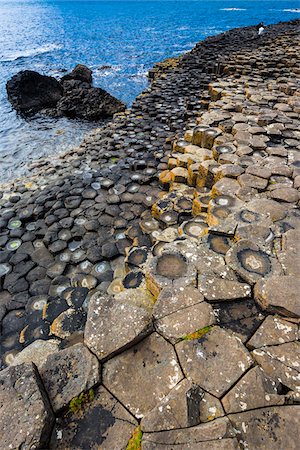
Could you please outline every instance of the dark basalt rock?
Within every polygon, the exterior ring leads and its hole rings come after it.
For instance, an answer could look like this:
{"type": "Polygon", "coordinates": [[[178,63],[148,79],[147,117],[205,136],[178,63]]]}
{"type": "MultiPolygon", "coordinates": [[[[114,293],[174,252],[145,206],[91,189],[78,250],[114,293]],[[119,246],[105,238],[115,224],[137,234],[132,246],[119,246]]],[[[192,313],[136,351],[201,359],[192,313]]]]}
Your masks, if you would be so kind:
{"type": "Polygon", "coordinates": [[[75,67],[70,73],[66,75],[61,78],[61,83],[64,83],[64,81],[73,80],[77,80],[90,84],[92,83],[92,72],[89,68],[84,65],[80,64],[79,64],[75,66],[75,67]]]}
{"type": "Polygon", "coordinates": [[[28,70],[19,72],[15,75],[7,82],[6,87],[8,98],[12,105],[18,112],[25,113],[34,113],[44,108],[50,108],[54,107],[63,95],[63,89],[60,83],[55,78],[42,75],[34,71],[26,71],[28,70]]]}
{"type": "Polygon", "coordinates": [[[89,120],[96,120],[109,117],[118,112],[125,111],[125,105],[121,102],[102,89],[100,88],[76,88],[69,91],[58,103],[57,108],[59,115],[65,115],[72,118],[78,117],[79,118],[89,120]]]}
{"type": "Polygon", "coordinates": [[[92,80],[92,71],[83,65],[77,65],[70,73],[66,75],[59,81],[52,77],[45,76],[33,71],[22,71],[18,73],[9,80],[6,85],[8,98],[14,108],[19,112],[26,114],[35,113],[39,111],[52,116],[66,116],[72,118],[77,118],[94,121],[110,117],[114,114],[125,110],[126,105],[100,88],[95,88],[91,86],[92,80]]]}

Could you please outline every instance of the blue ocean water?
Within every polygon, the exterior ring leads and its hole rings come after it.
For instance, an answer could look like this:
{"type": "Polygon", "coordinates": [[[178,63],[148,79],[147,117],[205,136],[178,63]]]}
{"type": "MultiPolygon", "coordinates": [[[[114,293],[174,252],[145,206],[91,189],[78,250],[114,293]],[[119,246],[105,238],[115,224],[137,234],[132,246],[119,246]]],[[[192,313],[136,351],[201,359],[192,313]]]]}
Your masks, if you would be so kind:
{"type": "Polygon", "coordinates": [[[249,1],[229,0],[159,1],[95,1],[39,0],[0,0],[0,179],[7,179],[22,172],[22,167],[29,160],[43,155],[54,154],[73,146],[81,140],[84,133],[97,125],[64,119],[55,120],[39,117],[27,121],[17,115],[12,109],[6,97],[5,84],[9,78],[20,70],[29,69],[53,76],[59,77],[79,63],[85,64],[93,70],[94,84],[102,87],[128,104],[147,86],[146,72],[154,63],[167,57],[178,55],[191,49],[198,41],[231,28],[256,24],[262,21],[267,24],[300,17],[300,1],[249,1]]]}

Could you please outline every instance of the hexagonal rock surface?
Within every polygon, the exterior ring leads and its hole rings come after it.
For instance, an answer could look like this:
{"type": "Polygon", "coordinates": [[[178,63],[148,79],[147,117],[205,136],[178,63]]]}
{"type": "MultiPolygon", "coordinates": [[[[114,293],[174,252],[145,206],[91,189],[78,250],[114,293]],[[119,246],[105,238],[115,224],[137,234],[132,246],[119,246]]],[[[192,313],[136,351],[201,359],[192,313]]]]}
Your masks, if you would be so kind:
{"type": "Polygon", "coordinates": [[[300,284],[300,279],[295,277],[293,274],[289,276],[275,276],[267,279],[263,279],[256,284],[254,291],[254,297],[261,307],[272,312],[276,312],[282,315],[290,317],[300,317],[300,304],[299,300],[300,284]]]}
{"type": "Polygon", "coordinates": [[[299,342],[291,342],[280,345],[264,347],[255,350],[251,353],[257,362],[268,376],[277,382],[279,382],[293,390],[299,393],[300,379],[300,346],[299,342]]]}
{"type": "Polygon", "coordinates": [[[151,315],[145,309],[127,301],[121,301],[111,296],[97,293],[92,296],[90,301],[87,321],[84,336],[84,342],[97,357],[101,360],[110,356],[136,342],[146,336],[152,329],[152,322],[151,315]]]}
{"type": "Polygon", "coordinates": [[[225,259],[227,264],[231,268],[243,279],[250,284],[254,284],[262,278],[265,277],[269,277],[274,274],[275,275],[280,274],[280,270],[278,261],[259,248],[259,246],[253,242],[248,240],[241,240],[231,248],[226,254],[225,259]]]}
{"type": "Polygon", "coordinates": [[[156,320],[180,311],[181,310],[195,305],[204,301],[204,297],[195,287],[191,286],[187,286],[185,287],[180,287],[179,289],[171,288],[164,288],[159,295],[154,305],[153,311],[153,315],[156,320]]]}
{"type": "Polygon", "coordinates": [[[215,450],[236,450],[239,448],[233,429],[229,420],[224,417],[205,424],[202,424],[192,427],[167,431],[148,433],[143,433],[142,445],[142,449],[151,450],[171,450],[175,448],[179,450],[207,450],[207,448],[215,450]]]}
{"type": "Polygon", "coordinates": [[[162,289],[167,287],[172,288],[174,282],[184,285],[196,285],[196,270],[192,263],[187,258],[185,255],[178,251],[168,251],[166,250],[160,255],[149,260],[145,268],[146,283],[149,290],[155,298],[157,298],[162,289]]]}
{"type": "Polygon", "coordinates": [[[215,327],[199,339],[187,340],[176,344],[176,348],[179,359],[184,372],[187,378],[200,386],[211,394],[219,398],[232,386],[251,365],[253,361],[249,353],[238,338],[232,333],[224,330],[218,327],[215,327]]]}
{"type": "Polygon", "coordinates": [[[247,343],[247,348],[259,348],[265,346],[269,346],[281,344],[297,340],[300,337],[299,332],[298,325],[295,324],[283,319],[269,315],[260,326],[255,333],[247,343]]]}
{"type": "Polygon", "coordinates": [[[39,370],[43,382],[54,410],[57,411],[68,404],[73,397],[77,396],[82,392],[94,386],[100,379],[100,367],[97,359],[83,344],[79,343],[49,356],[46,361],[39,370]]]}
{"type": "Polygon", "coordinates": [[[170,391],[170,393],[165,397],[148,413],[144,417],[141,422],[141,427],[143,432],[148,432],[168,430],[180,428],[184,428],[197,425],[202,422],[208,422],[208,421],[224,415],[223,407],[218,399],[205,392],[198,386],[185,379],[170,391]]]}
{"type": "Polygon", "coordinates": [[[195,305],[187,307],[178,311],[163,317],[157,321],[155,323],[156,330],[172,343],[176,343],[178,339],[205,327],[209,326],[215,323],[215,318],[212,306],[206,302],[202,302],[195,305]]]}
{"type": "Polygon", "coordinates": [[[277,255],[279,260],[282,265],[285,275],[293,275],[297,277],[299,276],[300,260],[300,229],[293,229],[288,231],[282,235],[282,245],[280,250],[277,255]]]}
{"type": "Polygon", "coordinates": [[[32,364],[24,364],[14,367],[10,367],[0,372],[0,448],[4,450],[13,449],[23,449],[46,448],[54,419],[53,413],[37,371],[32,364]]]}
{"type": "Polygon", "coordinates": [[[16,356],[13,361],[12,365],[18,365],[24,363],[29,363],[33,362],[38,368],[47,360],[48,356],[58,351],[58,347],[60,342],[59,340],[51,339],[47,340],[37,340],[33,342],[20,352],[16,356]]]}
{"type": "Polygon", "coordinates": [[[268,406],[284,404],[285,398],[277,394],[276,383],[266,376],[260,367],[256,366],[248,371],[226,395],[222,398],[222,403],[227,414],[268,406]]]}
{"type": "Polygon", "coordinates": [[[175,352],[171,344],[167,343],[160,335],[154,333],[133,347],[105,363],[103,373],[103,384],[128,408],[131,413],[140,418],[155,407],[156,404],[174,388],[183,377],[175,352]]]}
{"type": "Polygon", "coordinates": [[[237,414],[233,414],[228,416],[234,427],[238,432],[237,436],[242,448],[246,449],[265,450],[270,449],[274,450],[291,449],[296,449],[299,447],[300,431],[299,423],[300,419],[300,406],[277,406],[250,411],[237,414]]]}
{"type": "Polygon", "coordinates": [[[222,301],[247,298],[251,296],[251,287],[245,283],[241,283],[237,281],[229,280],[211,276],[201,276],[201,274],[198,278],[198,288],[203,295],[207,301],[215,302],[214,301],[222,301]]]}
{"type": "Polygon", "coordinates": [[[62,417],[58,419],[54,428],[50,445],[50,450],[77,450],[90,449],[113,450],[119,450],[125,448],[137,423],[133,417],[126,410],[102,385],[95,393],[94,401],[84,404],[76,414],[68,412],[62,417]]]}

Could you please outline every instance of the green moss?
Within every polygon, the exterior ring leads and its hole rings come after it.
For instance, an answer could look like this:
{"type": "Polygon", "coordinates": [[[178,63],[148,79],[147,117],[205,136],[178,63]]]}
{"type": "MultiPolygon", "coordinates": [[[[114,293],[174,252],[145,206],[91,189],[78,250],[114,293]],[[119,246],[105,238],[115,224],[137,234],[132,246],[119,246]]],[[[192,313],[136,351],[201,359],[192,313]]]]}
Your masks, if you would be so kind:
{"type": "Polygon", "coordinates": [[[69,409],[72,413],[76,414],[81,410],[84,405],[93,401],[95,396],[94,391],[93,389],[90,389],[86,392],[82,392],[79,396],[75,397],[70,401],[69,405],[69,409]]]}
{"type": "Polygon", "coordinates": [[[132,436],[129,441],[127,445],[126,450],[141,450],[141,445],[143,433],[142,432],[140,426],[136,427],[132,434],[132,436]]]}
{"type": "Polygon", "coordinates": [[[205,327],[187,335],[182,337],[177,341],[180,341],[187,340],[187,341],[196,339],[200,339],[202,337],[207,333],[212,330],[213,326],[207,326],[205,327]]]}
{"type": "Polygon", "coordinates": [[[113,164],[114,163],[118,162],[119,158],[115,157],[111,157],[113,158],[110,158],[110,160],[113,164]]]}

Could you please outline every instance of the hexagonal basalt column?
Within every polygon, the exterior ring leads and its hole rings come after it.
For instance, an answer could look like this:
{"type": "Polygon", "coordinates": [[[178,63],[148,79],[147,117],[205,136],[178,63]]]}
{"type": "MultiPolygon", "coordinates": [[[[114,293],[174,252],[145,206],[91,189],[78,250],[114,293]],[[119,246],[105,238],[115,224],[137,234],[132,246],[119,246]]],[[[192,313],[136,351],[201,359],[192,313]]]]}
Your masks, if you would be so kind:
{"type": "Polygon", "coordinates": [[[126,407],[134,415],[139,418],[154,408],[157,403],[165,396],[182,380],[183,376],[177,360],[176,354],[171,344],[167,343],[163,338],[156,333],[153,334],[133,347],[105,363],[103,373],[103,383],[126,407]]]}
{"type": "Polygon", "coordinates": [[[145,268],[146,283],[147,287],[156,299],[160,292],[164,287],[172,287],[174,281],[185,284],[185,285],[196,284],[196,270],[195,268],[182,253],[174,251],[164,251],[161,255],[153,258],[145,268]]]}

